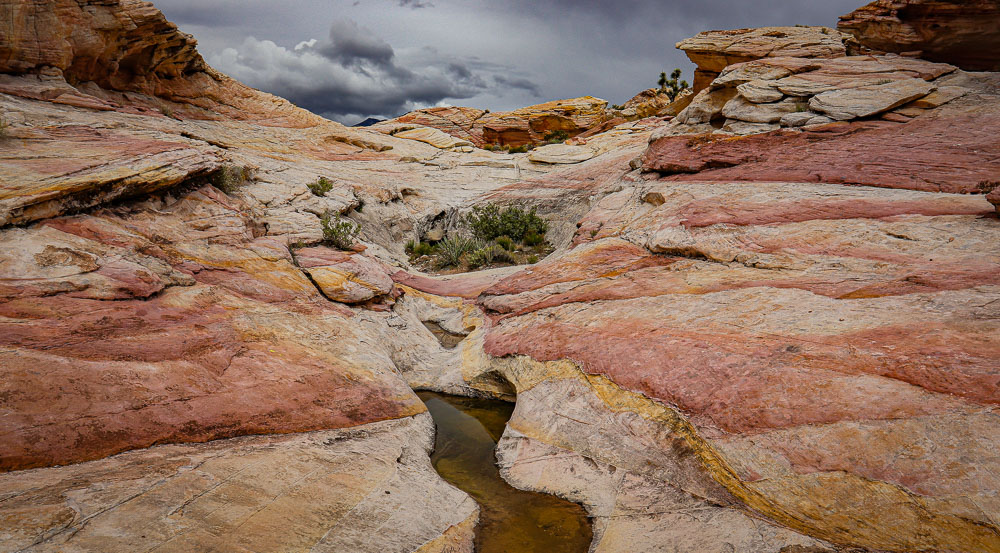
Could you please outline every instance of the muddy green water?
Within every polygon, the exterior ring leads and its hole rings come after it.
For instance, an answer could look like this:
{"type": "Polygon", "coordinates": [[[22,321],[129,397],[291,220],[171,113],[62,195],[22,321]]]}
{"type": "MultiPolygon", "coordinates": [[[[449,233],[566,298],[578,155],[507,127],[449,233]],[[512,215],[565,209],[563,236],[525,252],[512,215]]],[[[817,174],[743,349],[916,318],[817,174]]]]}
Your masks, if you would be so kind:
{"type": "Polygon", "coordinates": [[[426,404],[437,426],[435,450],[431,458],[436,471],[446,480],[469,494],[479,503],[481,510],[476,539],[477,553],[582,553],[587,551],[592,537],[591,528],[584,509],[578,505],[551,495],[524,491],[513,488],[500,477],[495,458],[494,449],[514,408],[513,404],[501,401],[467,398],[420,391],[419,396],[426,404]]]}

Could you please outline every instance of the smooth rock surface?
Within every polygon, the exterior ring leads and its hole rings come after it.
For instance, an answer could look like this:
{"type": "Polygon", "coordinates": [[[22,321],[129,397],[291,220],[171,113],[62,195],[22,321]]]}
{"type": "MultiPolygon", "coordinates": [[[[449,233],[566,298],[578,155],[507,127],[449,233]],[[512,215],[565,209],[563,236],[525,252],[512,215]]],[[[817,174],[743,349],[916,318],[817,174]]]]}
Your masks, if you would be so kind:
{"type": "Polygon", "coordinates": [[[552,164],[573,164],[585,161],[594,157],[595,153],[591,148],[580,146],[575,146],[563,144],[551,144],[534,149],[528,154],[528,159],[534,162],[552,164]]]}
{"type": "Polygon", "coordinates": [[[818,94],[809,100],[809,107],[815,111],[821,112],[836,120],[846,120],[867,117],[893,109],[916,99],[924,97],[934,91],[935,87],[922,79],[909,79],[879,85],[865,86],[844,90],[829,91],[818,94]]]}
{"type": "Polygon", "coordinates": [[[160,446],[66,467],[0,474],[0,521],[0,549],[6,551],[80,553],[130,553],[136,551],[333,552],[417,551],[472,552],[473,528],[479,509],[468,496],[439,479],[426,457],[433,445],[433,424],[427,413],[415,417],[366,425],[348,430],[316,432],[286,436],[251,436],[202,444],[160,446]]]}

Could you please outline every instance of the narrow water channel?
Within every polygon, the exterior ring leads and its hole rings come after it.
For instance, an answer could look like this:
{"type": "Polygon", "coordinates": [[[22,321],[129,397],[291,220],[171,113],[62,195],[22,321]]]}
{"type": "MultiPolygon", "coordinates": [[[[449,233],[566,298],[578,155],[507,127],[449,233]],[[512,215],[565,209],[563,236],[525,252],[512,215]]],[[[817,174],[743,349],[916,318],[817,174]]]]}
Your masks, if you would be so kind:
{"type": "Polygon", "coordinates": [[[431,458],[436,471],[446,480],[469,494],[479,503],[481,510],[476,542],[478,553],[585,553],[592,539],[591,527],[581,506],[551,495],[519,490],[510,486],[500,476],[495,460],[494,449],[515,406],[508,402],[451,396],[430,392],[418,392],[419,396],[426,404],[437,426],[435,450],[431,458]]]}

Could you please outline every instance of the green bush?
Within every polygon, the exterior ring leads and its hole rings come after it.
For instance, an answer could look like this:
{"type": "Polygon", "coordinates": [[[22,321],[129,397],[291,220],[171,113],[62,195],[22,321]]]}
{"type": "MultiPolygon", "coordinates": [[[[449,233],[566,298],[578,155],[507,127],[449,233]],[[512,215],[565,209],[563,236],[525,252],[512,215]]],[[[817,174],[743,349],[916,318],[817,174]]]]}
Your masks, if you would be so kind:
{"type": "Polygon", "coordinates": [[[247,168],[231,164],[224,164],[210,176],[210,181],[212,185],[228,195],[233,193],[251,178],[251,172],[247,168]]]}
{"type": "Polygon", "coordinates": [[[475,249],[477,245],[475,241],[460,236],[448,237],[438,243],[437,247],[438,263],[439,267],[460,266],[463,255],[475,249]]]}
{"type": "Polygon", "coordinates": [[[493,144],[485,144],[483,147],[484,150],[490,151],[494,151],[496,148],[497,147],[493,144]]]}
{"type": "Polygon", "coordinates": [[[537,255],[531,254],[528,258],[526,263],[533,264],[537,263],[539,259],[537,255]]]}
{"type": "Polygon", "coordinates": [[[504,235],[496,238],[496,243],[505,250],[510,251],[514,250],[515,242],[508,236],[504,235]]]}
{"type": "Polygon", "coordinates": [[[414,255],[419,256],[431,255],[435,252],[435,247],[429,243],[423,242],[418,242],[413,250],[414,255]]]}
{"type": "Polygon", "coordinates": [[[355,239],[360,230],[360,225],[349,220],[343,219],[327,211],[320,220],[324,243],[328,244],[343,250],[348,250],[354,245],[355,239]]]}
{"type": "Polygon", "coordinates": [[[519,153],[525,153],[531,149],[533,149],[533,145],[528,144],[508,148],[508,152],[512,154],[519,153]]]}
{"type": "Polygon", "coordinates": [[[511,263],[515,261],[508,251],[496,244],[489,244],[476,249],[468,254],[467,258],[467,262],[470,268],[477,268],[486,265],[490,265],[496,262],[506,262],[511,263]]]}
{"type": "Polygon", "coordinates": [[[333,189],[333,182],[325,177],[319,177],[317,181],[307,184],[307,186],[314,195],[321,197],[333,189]]]}
{"type": "Polygon", "coordinates": [[[568,133],[563,130],[557,130],[547,133],[544,137],[545,142],[550,144],[555,143],[561,143],[566,141],[569,137],[568,133]]]}
{"type": "Polygon", "coordinates": [[[465,216],[463,220],[470,229],[475,237],[487,242],[495,240],[502,236],[506,236],[515,241],[524,242],[525,237],[530,233],[540,236],[543,240],[548,227],[547,222],[536,214],[535,207],[528,211],[516,206],[510,206],[503,208],[496,204],[487,204],[478,206],[474,206],[471,212],[465,216]]]}
{"type": "Polygon", "coordinates": [[[524,235],[523,242],[527,246],[533,247],[541,245],[545,242],[544,236],[534,231],[530,231],[524,235]]]}

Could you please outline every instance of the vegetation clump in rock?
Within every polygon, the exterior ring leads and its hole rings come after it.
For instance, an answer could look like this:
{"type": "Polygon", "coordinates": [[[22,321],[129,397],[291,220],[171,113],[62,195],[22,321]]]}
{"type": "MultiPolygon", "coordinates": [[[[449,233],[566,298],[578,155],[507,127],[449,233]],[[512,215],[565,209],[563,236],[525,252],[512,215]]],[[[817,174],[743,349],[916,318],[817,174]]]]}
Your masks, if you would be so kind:
{"type": "Polygon", "coordinates": [[[318,180],[307,184],[307,186],[314,195],[321,197],[325,196],[333,187],[333,182],[325,177],[320,176],[318,180]]]}
{"type": "Polygon", "coordinates": [[[324,214],[320,220],[324,243],[335,247],[342,250],[349,250],[354,246],[355,240],[360,230],[360,225],[349,220],[340,217],[328,211],[324,214]]]}
{"type": "Polygon", "coordinates": [[[536,263],[540,255],[547,255],[552,247],[544,240],[549,224],[537,214],[535,207],[529,210],[516,206],[503,207],[495,203],[477,206],[461,220],[464,228],[457,233],[434,244],[409,240],[405,249],[415,264],[438,270],[463,271],[498,265],[536,263]]]}
{"type": "Polygon", "coordinates": [[[209,179],[212,185],[228,195],[235,193],[241,186],[245,185],[248,181],[253,179],[253,171],[247,167],[230,164],[224,164],[211,175],[209,179]]]}

